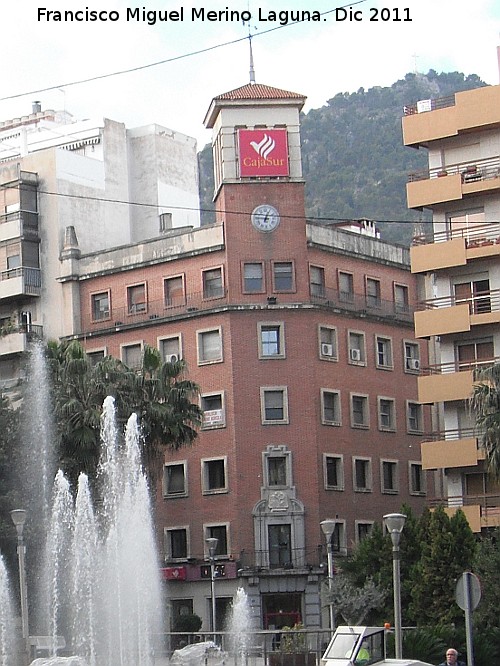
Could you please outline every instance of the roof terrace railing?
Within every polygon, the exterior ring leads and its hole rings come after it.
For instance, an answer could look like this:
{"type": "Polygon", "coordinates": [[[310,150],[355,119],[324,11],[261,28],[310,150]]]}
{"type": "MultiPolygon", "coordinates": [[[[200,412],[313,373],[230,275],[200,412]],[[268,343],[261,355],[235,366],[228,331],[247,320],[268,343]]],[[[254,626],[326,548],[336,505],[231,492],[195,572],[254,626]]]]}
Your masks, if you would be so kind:
{"type": "Polygon", "coordinates": [[[441,98],[421,100],[415,103],[404,106],[403,111],[405,116],[421,113],[454,106],[456,102],[454,93],[453,95],[446,96],[441,98]]]}

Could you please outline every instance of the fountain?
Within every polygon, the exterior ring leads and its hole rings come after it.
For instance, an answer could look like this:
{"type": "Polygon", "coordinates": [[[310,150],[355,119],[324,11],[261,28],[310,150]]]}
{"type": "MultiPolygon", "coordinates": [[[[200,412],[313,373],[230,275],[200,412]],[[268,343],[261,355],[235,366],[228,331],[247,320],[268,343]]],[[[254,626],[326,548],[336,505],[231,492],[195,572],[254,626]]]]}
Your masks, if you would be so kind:
{"type": "MultiPolygon", "coordinates": [[[[51,497],[45,486],[52,474],[54,454],[48,441],[51,427],[40,423],[48,420],[49,400],[39,396],[27,410],[31,424],[24,429],[31,439],[27,446],[37,445],[36,465],[27,463],[25,478],[38,473],[39,478],[26,480],[23,486],[28,498],[28,521],[35,519],[33,531],[41,520],[39,535],[44,533],[45,543],[43,566],[39,554],[35,563],[39,589],[29,591],[30,627],[37,635],[32,642],[44,646],[46,653],[33,664],[80,666],[150,666],[154,663],[155,642],[163,629],[161,586],[152,518],[152,511],[147,481],[141,467],[140,434],[136,415],[132,413],[126,425],[124,442],[116,426],[114,398],[105,398],[101,419],[101,454],[95,488],[84,473],[80,475],[75,495],[61,470],[55,476],[51,497]],[[62,645],[65,649],[65,656],[57,656],[62,645]]],[[[30,384],[36,382],[37,393],[43,394],[43,356],[39,347],[32,351],[30,384]]],[[[4,615],[11,617],[1,599],[2,613],[0,617],[0,640],[13,634],[11,628],[5,629],[4,615]]],[[[9,652],[0,642],[0,665],[11,666],[4,657],[9,652]]],[[[4,588],[0,569],[0,594],[4,588]]]]}
{"type": "Polygon", "coordinates": [[[246,592],[243,588],[238,588],[233,604],[228,630],[231,642],[231,648],[234,655],[235,664],[246,664],[247,662],[251,635],[250,631],[251,627],[251,620],[250,609],[246,592]]]}
{"type": "Polygon", "coordinates": [[[13,656],[14,643],[13,638],[14,634],[13,619],[13,611],[10,590],[10,585],[3,557],[0,554],[0,663],[4,666],[10,666],[14,663],[13,656]]]}

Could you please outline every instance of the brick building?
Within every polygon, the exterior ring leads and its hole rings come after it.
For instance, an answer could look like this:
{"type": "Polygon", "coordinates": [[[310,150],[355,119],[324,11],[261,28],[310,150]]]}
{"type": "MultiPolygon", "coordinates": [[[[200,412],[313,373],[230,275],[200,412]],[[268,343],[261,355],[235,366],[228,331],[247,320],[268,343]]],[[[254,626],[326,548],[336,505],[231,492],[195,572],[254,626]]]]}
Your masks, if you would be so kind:
{"type": "Polygon", "coordinates": [[[398,511],[404,502],[419,512],[425,500],[426,485],[420,462],[420,438],[429,425],[427,413],[417,400],[417,376],[421,362],[427,364],[427,344],[413,336],[413,311],[417,298],[416,278],[410,273],[408,250],[381,241],[372,222],[356,222],[340,227],[306,220],[298,116],[305,100],[302,95],[252,83],[213,99],[204,122],[213,130],[216,222],[212,225],[171,230],[158,237],[89,254],[80,249],[77,234],[69,234],[61,257],[60,288],[80,303],[80,328],[76,335],[95,358],[111,353],[132,366],[138,363],[144,343],[160,348],[164,359],[184,358],[190,377],[199,384],[205,421],[195,446],[166,456],[163,482],[157,496],[157,524],[172,617],[191,611],[203,617],[203,629],[210,630],[210,589],[207,538],[216,538],[216,616],[219,630],[236,589],[243,585],[249,597],[254,627],[274,628],[302,620],[309,628],[328,625],[323,594],[325,580],[325,545],[319,522],[327,518],[337,521],[332,543],[337,557],[345,555],[386,512],[398,511]]]}

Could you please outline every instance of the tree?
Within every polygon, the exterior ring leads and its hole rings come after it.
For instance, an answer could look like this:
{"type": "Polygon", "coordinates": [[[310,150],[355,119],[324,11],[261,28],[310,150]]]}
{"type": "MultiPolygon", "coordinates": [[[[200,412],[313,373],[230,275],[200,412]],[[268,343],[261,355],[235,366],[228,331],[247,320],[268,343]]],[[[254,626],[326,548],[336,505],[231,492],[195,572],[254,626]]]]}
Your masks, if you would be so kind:
{"type": "Polygon", "coordinates": [[[500,527],[484,536],[479,540],[474,561],[474,571],[479,577],[481,584],[481,600],[477,608],[474,613],[474,621],[476,626],[488,629],[495,629],[500,630],[499,614],[500,602],[500,587],[498,584],[498,573],[500,570],[500,527]]]}
{"type": "Polygon", "coordinates": [[[9,512],[15,507],[16,499],[16,489],[20,487],[12,464],[13,454],[17,445],[18,420],[16,411],[10,407],[8,399],[0,393],[0,550],[3,555],[8,554],[10,558],[15,556],[15,544],[13,524],[9,512]]]}
{"type": "Polygon", "coordinates": [[[464,514],[459,510],[450,520],[443,507],[439,507],[426,516],[420,531],[420,537],[422,544],[422,556],[414,569],[411,612],[418,625],[441,625],[463,622],[463,613],[455,602],[455,590],[456,580],[463,571],[471,569],[475,550],[475,540],[464,514]]]}
{"type": "Polygon", "coordinates": [[[366,617],[374,610],[378,610],[383,606],[387,596],[387,592],[381,588],[376,586],[371,578],[366,579],[362,587],[358,587],[352,584],[345,574],[340,573],[335,576],[333,580],[331,600],[335,612],[341,616],[346,625],[362,625],[366,617]]]}
{"type": "Polygon", "coordinates": [[[59,460],[64,471],[75,486],[78,474],[83,471],[91,478],[95,477],[100,454],[100,430],[102,405],[106,396],[111,395],[115,398],[115,404],[118,422],[124,425],[132,412],[137,412],[143,437],[143,462],[153,487],[157,479],[160,461],[166,448],[175,449],[194,442],[203,412],[194,401],[198,392],[197,385],[184,377],[185,364],[182,360],[175,363],[163,363],[158,351],[146,345],[144,350],[141,369],[137,373],[118,360],[110,356],[93,365],[78,341],[49,344],[48,355],[52,376],[56,428],[59,434],[59,460]]]}
{"type": "Polygon", "coordinates": [[[482,433],[481,441],[485,454],[488,470],[495,479],[500,480],[500,363],[495,365],[480,369],[476,373],[473,395],[470,401],[470,405],[478,427],[482,433]]]}

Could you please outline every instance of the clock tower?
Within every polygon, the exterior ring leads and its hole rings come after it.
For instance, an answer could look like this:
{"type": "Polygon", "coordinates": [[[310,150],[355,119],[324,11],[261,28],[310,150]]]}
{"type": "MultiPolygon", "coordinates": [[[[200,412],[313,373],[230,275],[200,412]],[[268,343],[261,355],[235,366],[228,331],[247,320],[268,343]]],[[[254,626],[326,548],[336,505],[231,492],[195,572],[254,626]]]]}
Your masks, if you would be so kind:
{"type": "Polygon", "coordinates": [[[306,229],[304,195],[304,182],[302,174],[299,115],[306,99],[303,95],[256,83],[250,83],[214,98],[205,117],[205,126],[213,130],[212,141],[215,185],[214,198],[217,222],[224,224],[227,259],[227,285],[229,295],[235,295],[235,287],[243,282],[235,277],[244,262],[260,261],[267,273],[265,281],[267,293],[275,292],[272,262],[294,262],[294,297],[308,288],[307,265],[302,265],[306,258],[306,229]]]}

